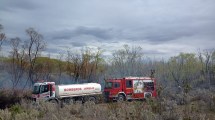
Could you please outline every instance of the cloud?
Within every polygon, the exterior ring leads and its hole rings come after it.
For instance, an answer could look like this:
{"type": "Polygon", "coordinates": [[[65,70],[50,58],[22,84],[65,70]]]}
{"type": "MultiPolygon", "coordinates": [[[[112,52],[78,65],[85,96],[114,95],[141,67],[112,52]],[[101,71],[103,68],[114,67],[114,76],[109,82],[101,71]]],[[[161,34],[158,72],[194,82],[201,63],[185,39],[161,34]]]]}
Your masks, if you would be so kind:
{"type": "Polygon", "coordinates": [[[52,32],[52,38],[55,39],[70,39],[75,37],[84,35],[91,36],[95,37],[99,39],[106,39],[104,40],[110,39],[112,38],[111,29],[105,29],[93,27],[89,27],[79,26],[81,27],[77,27],[73,29],[66,29],[54,32],[53,34],[52,32]]]}
{"type": "Polygon", "coordinates": [[[27,0],[21,0],[17,1],[9,0],[3,0],[2,2],[1,0],[0,10],[3,11],[12,12],[16,12],[18,10],[26,10],[30,11],[28,10],[33,10],[38,9],[38,4],[35,2],[34,2],[27,0]]]}
{"type": "Polygon", "coordinates": [[[83,47],[88,45],[86,43],[78,42],[71,42],[72,46],[77,47],[83,47]]]}
{"type": "Polygon", "coordinates": [[[47,48],[46,51],[48,53],[57,53],[61,50],[54,48],[47,48]]]}
{"type": "Polygon", "coordinates": [[[8,37],[18,37],[22,38],[26,36],[25,29],[32,27],[36,29],[40,33],[44,35],[44,39],[48,45],[48,51],[53,53],[59,50],[70,48],[76,48],[89,46],[94,47],[103,47],[107,53],[104,54],[109,54],[114,50],[118,50],[122,44],[137,45],[143,47],[147,54],[160,55],[174,55],[177,53],[184,51],[191,52],[196,50],[199,48],[203,49],[214,48],[215,40],[215,18],[214,14],[215,8],[215,0],[188,0],[190,1],[184,0],[177,1],[169,0],[161,0],[157,1],[149,0],[94,0],[86,1],[66,0],[62,1],[48,0],[39,0],[35,1],[23,0],[16,1],[12,0],[2,0],[0,6],[0,24],[4,25],[4,30],[8,37]]]}

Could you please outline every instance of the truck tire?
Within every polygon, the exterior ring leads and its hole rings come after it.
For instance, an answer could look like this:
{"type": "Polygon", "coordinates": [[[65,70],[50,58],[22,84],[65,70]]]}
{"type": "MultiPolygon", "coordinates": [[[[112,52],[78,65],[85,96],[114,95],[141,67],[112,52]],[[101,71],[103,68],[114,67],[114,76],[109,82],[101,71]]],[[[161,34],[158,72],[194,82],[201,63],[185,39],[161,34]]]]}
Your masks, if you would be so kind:
{"type": "Polygon", "coordinates": [[[92,96],[88,98],[88,101],[91,102],[96,103],[97,101],[95,97],[92,96]]]}
{"type": "Polygon", "coordinates": [[[53,99],[49,101],[50,103],[54,104],[58,104],[58,101],[54,99],[53,99]]]}
{"type": "Polygon", "coordinates": [[[71,98],[67,98],[69,99],[65,99],[65,103],[69,105],[74,104],[74,102],[75,100],[71,98]]]}
{"type": "Polygon", "coordinates": [[[124,95],[120,94],[119,96],[118,94],[117,102],[121,102],[125,101],[125,99],[124,95]]]}
{"type": "Polygon", "coordinates": [[[144,98],[148,98],[147,99],[151,98],[152,94],[151,96],[151,93],[146,93],[144,98]]]}

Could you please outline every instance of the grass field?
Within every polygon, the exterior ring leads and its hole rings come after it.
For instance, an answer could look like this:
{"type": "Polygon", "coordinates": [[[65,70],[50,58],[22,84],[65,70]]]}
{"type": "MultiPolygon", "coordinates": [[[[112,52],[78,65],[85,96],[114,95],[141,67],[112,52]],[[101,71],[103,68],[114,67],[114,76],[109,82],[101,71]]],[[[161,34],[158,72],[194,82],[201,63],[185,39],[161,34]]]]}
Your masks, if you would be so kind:
{"type": "Polygon", "coordinates": [[[88,102],[83,104],[77,103],[70,105],[60,105],[47,102],[40,102],[36,103],[31,101],[26,97],[22,95],[11,95],[2,91],[0,92],[1,97],[0,101],[1,105],[7,105],[0,110],[0,120],[48,120],[46,119],[53,120],[215,120],[215,98],[209,94],[202,96],[203,93],[197,93],[195,96],[187,95],[183,103],[179,102],[182,96],[178,95],[174,95],[174,97],[161,96],[160,98],[152,99],[148,99],[140,101],[135,101],[127,102],[129,101],[121,102],[114,102],[106,103],[102,102],[95,104],[88,102]]]}

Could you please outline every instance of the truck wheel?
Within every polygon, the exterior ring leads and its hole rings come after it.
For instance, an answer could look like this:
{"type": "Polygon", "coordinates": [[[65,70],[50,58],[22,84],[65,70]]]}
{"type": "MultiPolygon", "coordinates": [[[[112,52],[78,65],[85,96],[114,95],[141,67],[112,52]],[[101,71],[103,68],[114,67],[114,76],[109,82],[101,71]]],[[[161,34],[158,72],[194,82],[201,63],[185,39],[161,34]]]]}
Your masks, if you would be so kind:
{"type": "Polygon", "coordinates": [[[94,97],[89,97],[88,100],[90,102],[96,103],[96,98],[94,97]]]}
{"type": "Polygon", "coordinates": [[[121,94],[119,95],[118,96],[117,102],[120,102],[125,101],[125,97],[121,94]]]}
{"type": "Polygon", "coordinates": [[[74,104],[75,99],[74,101],[74,99],[70,99],[69,102],[69,104],[74,104]]]}
{"type": "Polygon", "coordinates": [[[150,99],[152,95],[151,94],[151,93],[146,93],[145,96],[145,98],[149,99],[149,97],[150,99]]]}
{"type": "Polygon", "coordinates": [[[65,99],[65,103],[69,105],[74,104],[74,99],[70,98],[72,99],[65,99]]]}
{"type": "Polygon", "coordinates": [[[53,99],[49,101],[49,102],[53,104],[57,104],[59,103],[55,100],[53,99]]]}

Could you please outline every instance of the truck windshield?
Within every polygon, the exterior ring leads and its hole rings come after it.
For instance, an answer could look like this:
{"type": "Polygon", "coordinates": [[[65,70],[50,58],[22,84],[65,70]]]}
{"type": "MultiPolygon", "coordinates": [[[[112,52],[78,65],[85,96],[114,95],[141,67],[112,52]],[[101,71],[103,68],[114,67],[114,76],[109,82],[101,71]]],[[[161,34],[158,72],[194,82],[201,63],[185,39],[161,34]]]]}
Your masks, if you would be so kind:
{"type": "Polygon", "coordinates": [[[111,82],[106,82],[105,84],[105,88],[108,88],[106,89],[111,88],[112,88],[113,83],[111,82]]]}
{"type": "Polygon", "coordinates": [[[33,94],[39,94],[40,90],[40,86],[34,86],[33,90],[33,94]]]}

